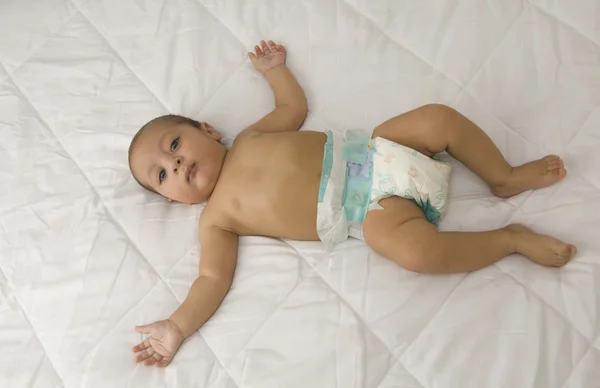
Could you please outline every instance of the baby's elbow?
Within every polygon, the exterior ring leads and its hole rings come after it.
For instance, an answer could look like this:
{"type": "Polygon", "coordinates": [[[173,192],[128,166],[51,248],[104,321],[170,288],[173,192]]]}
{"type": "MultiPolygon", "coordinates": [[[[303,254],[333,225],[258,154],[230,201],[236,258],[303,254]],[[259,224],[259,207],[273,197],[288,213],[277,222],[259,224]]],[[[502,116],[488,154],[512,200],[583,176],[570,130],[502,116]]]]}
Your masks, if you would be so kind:
{"type": "Polygon", "coordinates": [[[301,125],[305,120],[307,116],[308,110],[308,109],[305,103],[299,110],[298,115],[298,120],[300,121],[301,125]]]}
{"type": "Polygon", "coordinates": [[[297,119],[304,121],[306,117],[308,112],[308,108],[307,103],[305,98],[302,98],[295,108],[297,119]]]}
{"type": "Polygon", "coordinates": [[[308,107],[306,98],[305,96],[302,100],[302,102],[301,106],[304,116],[305,118],[308,112],[308,107]]]}
{"type": "Polygon", "coordinates": [[[293,113],[290,116],[290,126],[293,128],[298,129],[301,127],[305,120],[307,116],[307,110],[306,106],[302,106],[294,109],[293,113]]]}

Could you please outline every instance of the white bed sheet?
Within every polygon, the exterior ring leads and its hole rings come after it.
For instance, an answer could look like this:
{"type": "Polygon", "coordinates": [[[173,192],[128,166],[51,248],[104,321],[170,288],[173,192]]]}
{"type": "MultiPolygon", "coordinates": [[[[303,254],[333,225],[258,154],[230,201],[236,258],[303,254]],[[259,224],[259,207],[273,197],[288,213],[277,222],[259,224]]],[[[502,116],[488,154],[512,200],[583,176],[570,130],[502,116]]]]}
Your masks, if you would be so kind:
{"type": "Polygon", "coordinates": [[[597,0],[424,0],[420,1],[320,0],[1,0],[0,11],[0,387],[289,387],[422,387],[600,387],[600,151],[600,6],[597,0]],[[131,137],[145,120],[171,111],[210,122],[230,139],[273,107],[269,86],[244,56],[257,40],[270,38],[288,46],[288,63],[307,93],[310,113],[304,129],[372,128],[383,120],[426,103],[437,102],[454,106],[485,129],[513,165],[553,152],[563,156],[570,175],[557,186],[505,200],[495,199],[475,176],[454,161],[449,212],[441,224],[444,230],[485,230],[518,221],[577,244],[580,254],[562,270],[542,268],[516,255],[475,273],[450,276],[414,275],[373,253],[361,241],[347,240],[328,257],[321,244],[243,237],[234,285],[216,316],[185,343],[172,365],[163,370],[133,366],[130,347],[140,340],[132,326],[167,317],[184,297],[198,270],[197,220],[202,208],[173,205],[139,188],[128,173],[126,151],[131,137]]]}

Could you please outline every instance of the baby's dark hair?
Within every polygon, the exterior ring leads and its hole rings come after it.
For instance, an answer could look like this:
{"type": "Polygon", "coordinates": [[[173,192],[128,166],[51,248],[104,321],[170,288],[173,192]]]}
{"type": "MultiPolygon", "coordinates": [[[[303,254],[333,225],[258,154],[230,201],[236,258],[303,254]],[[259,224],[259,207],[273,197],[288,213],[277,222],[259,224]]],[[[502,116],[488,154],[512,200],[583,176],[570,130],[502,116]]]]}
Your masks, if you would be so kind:
{"type": "MultiPolygon", "coordinates": [[[[131,172],[131,157],[132,151],[135,145],[138,141],[142,133],[156,124],[169,124],[171,125],[186,124],[190,125],[199,129],[201,128],[201,123],[197,121],[187,117],[179,115],[173,114],[169,114],[160,116],[151,120],[140,128],[131,141],[128,151],[128,161],[130,170],[131,172]]],[[[132,173],[132,174],[137,183],[141,186],[150,191],[158,194],[155,190],[141,183],[136,176],[132,173]]]]}

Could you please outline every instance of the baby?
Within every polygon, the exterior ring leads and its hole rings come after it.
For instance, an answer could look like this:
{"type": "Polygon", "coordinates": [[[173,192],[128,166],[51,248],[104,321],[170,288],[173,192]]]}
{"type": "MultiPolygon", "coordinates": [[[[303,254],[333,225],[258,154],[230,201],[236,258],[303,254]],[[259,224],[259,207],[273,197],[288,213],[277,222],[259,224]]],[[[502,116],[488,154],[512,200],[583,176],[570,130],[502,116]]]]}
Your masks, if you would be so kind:
{"type": "Polygon", "coordinates": [[[190,204],[207,202],[199,223],[201,254],[199,273],[182,305],[168,319],[135,328],[149,337],[133,348],[136,363],[163,367],[169,364],[183,341],[202,326],[218,308],[231,286],[235,269],[239,236],[264,236],[300,240],[322,240],[329,248],[351,236],[362,239],[376,252],[410,271],[425,273],[450,273],[474,271],[487,266],[510,254],[519,253],[540,265],[561,267],[577,253],[575,247],[517,224],[486,232],[439,232],[436,226],[446,206],[450,165],[433,158],[436,154],[446,151],[484,180],[496,196],[507,198],[527,190],[544,188],[564,178],[567,173],[559,156],[550,156],[516,167],[510,166],[490,139],[479,127],[452,108],[437,104],[427,105],[390,119],[376,127],[371,137],[355,130],[339,134],[331,132],[298,131],[308,113],[304,92],[285,64],[286,50],[282,45],[263,41],[249,55],[253,65],[269,82],[275,97],[275,109],[239,134],[229,150],[219,142],[222,136],[210,124],[176,115],[161,116],[144,125],[132,140],[129,152],[130,168],[135,179],[144,187],[174,201],[190,204]]]}

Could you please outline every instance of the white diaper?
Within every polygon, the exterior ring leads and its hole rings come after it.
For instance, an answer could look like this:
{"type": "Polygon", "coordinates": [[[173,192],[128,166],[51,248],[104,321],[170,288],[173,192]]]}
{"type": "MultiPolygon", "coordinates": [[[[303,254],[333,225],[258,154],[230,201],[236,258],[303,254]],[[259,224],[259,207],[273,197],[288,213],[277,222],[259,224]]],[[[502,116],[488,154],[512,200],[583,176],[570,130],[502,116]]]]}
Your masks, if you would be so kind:
{"type": "Polygon", "coordinates": [[[413,200],[422,210],[428,221],[437,226],[445,211],[447,200],[449,176],[452,168],[449,163],[438,161],[409,148],[380,137],[371,139],[360,131],[348,131],[343,135],[328,131],[328,138],[325,148],[318,207],[317,230],[320,238],[329,248],[351,236],[363,240],[362,225],[367,211],[380,208],[378,201],[391,196],[398,196],[413,200]]]}

